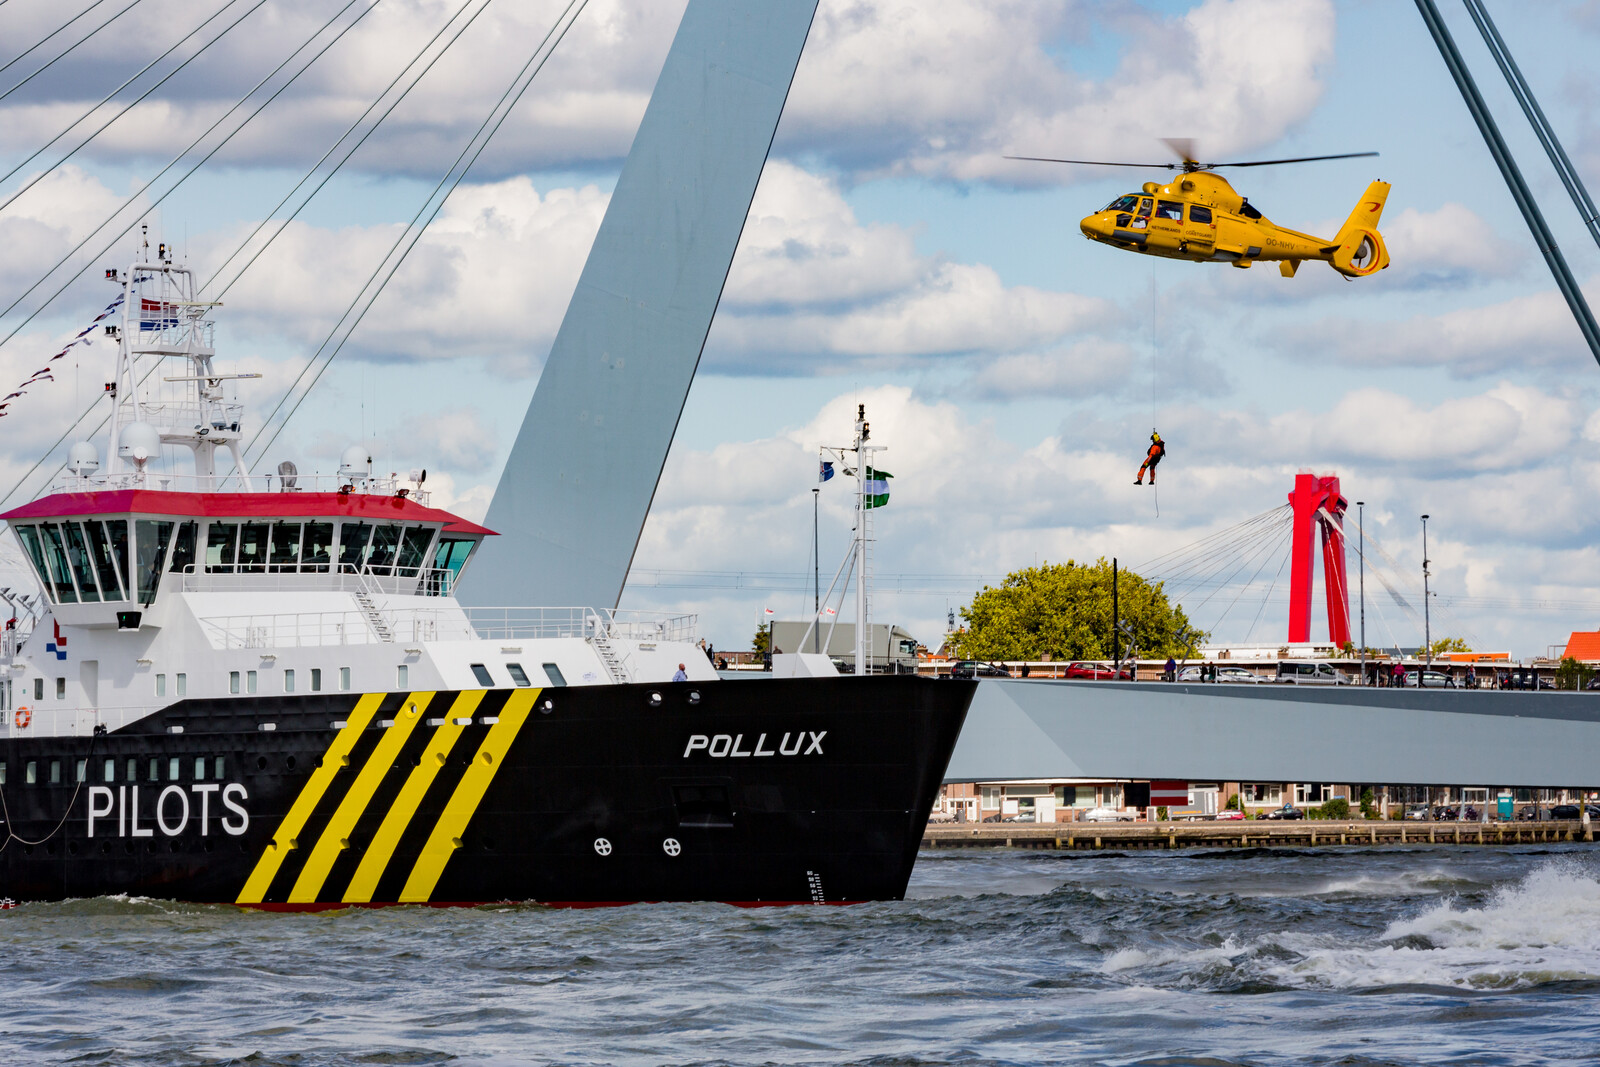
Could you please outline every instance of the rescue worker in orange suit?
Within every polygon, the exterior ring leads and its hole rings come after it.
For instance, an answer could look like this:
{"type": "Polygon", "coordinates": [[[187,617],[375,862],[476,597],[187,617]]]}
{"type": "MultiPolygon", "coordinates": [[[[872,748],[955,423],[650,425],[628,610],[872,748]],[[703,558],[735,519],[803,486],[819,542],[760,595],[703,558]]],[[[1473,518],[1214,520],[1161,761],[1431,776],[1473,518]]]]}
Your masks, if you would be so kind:
{"type": "Polygon", "coordinates": [[[1151,436],[1151,444],[1145,459],[1139,470],[1136,484],[1143,484],[1143,478],[1148,469],[1151,485],[1155,484],[1156,467],[1165,454],[1165,445],[1159,434],[1153,430],[1151,436]]]}

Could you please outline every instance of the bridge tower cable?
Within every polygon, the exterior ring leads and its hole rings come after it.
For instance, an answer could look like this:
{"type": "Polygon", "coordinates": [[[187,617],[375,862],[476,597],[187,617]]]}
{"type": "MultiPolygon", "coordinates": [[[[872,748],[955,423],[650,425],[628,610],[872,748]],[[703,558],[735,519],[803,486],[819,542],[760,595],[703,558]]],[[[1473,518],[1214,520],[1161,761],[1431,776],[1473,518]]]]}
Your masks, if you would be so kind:
{"type": "Polygon", "coordinates": [[[1600,364],[1600,328],[1558,245],[1458,50],[1433,0],[1415,0],[1416,5],[1489,150],[1497,165],[1578,326],[1596,361],[1600,364]]]}

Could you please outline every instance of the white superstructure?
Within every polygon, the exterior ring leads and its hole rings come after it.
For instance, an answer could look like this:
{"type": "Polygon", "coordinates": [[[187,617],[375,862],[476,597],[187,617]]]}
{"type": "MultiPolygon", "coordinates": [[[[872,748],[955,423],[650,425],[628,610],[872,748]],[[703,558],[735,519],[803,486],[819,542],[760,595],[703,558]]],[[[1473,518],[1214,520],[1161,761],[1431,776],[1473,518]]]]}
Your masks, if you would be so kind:
{"type": "Polygon", "coordinates": [[[114,407],[105,451],[86,441],[73,445],[65,473],[40,497],[3,515],[40,587],[37,595],[6,591],[7,618],[0,646],[0,736],[83,734],[128,723],[186,698],[236,697],[261,701],[288,695],[663,682],[682,668],[689,679],[711,682],[716,674],[695,640],[695,617],[558,608],[463,608],[453,596],[455,584],[490,530],[429,505],[422,475],[375,477],[363,448],[348,449],[336,477],[307,477],[285,462],[274,475],[251,475],[244,459],[245,412],[226,392],[231,375],[215,370],[209,303],[197,299],[193,275],[161,249],[152,259],[146,246],[125,274],[109,273],[125,290],[115,378],[106,386],[114,407]]]}

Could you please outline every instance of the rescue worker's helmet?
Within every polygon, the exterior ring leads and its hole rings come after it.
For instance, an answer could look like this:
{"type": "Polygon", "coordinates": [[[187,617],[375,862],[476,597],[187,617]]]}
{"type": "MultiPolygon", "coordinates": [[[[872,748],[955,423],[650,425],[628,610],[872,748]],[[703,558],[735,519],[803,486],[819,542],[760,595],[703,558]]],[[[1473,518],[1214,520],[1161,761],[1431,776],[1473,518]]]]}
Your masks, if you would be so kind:
{"type": "Polygon", "coordinates": [[[1160,443],[1161,439],[1158,433],[1153,431],[1151,437],[1152,442],[1156,443],[1160,443]]]}

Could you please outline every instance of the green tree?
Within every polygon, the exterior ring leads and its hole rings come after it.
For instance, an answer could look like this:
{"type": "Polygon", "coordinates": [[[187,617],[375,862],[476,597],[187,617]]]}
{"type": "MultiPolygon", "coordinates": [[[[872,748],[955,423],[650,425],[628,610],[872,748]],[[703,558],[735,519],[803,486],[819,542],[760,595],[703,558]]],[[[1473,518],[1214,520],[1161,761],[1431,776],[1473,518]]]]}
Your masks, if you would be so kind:
{"type": "Polygon", "coordinates": [[[752,641],[752,650],[757,653],[765,653],[770,647],[770,631],[767,623],[759,623],[752,641]]]}
{"type": "Polygon", "coordinates": [[[1452,652],[1472,652],[1470,648],[1463,639],[1456,637],[1446,637],[1433,642],[1430,646],[1431,654],[1435,657],[1452,652]]]}
{"type": "Polygon", "coordinates": [[[1580,690],[1587,684],[1593,673],[1589,670],[1579,661],[1570,656],[1562,659],[1555,673],[1555,684],[1558,689],[1569,690],[1580,690]]]}
{"type": "MultiPolygon", "coordinates": [[[[1103,558],[1092,564],[1045,564],[1011,573],[999,587],[984,587],[961,612],[969,626],[955,638],[959,657],[986,660],[1038,660],[1046,654],[1057,660],[1109,658],[1112,654],[1112,565],[1103,558]]],[[[1191,625],[1182,608],[1169,602],[1160,583],[1151,583],[1128,570],[1121,570],[1117,582],[1120,619],[1133,630],[1141,656],[1190,658],[1209,635],[1191,625]]],[[[1126,650],[1126,638],[1119,638],[1119,648],[1126,650]]]]}

